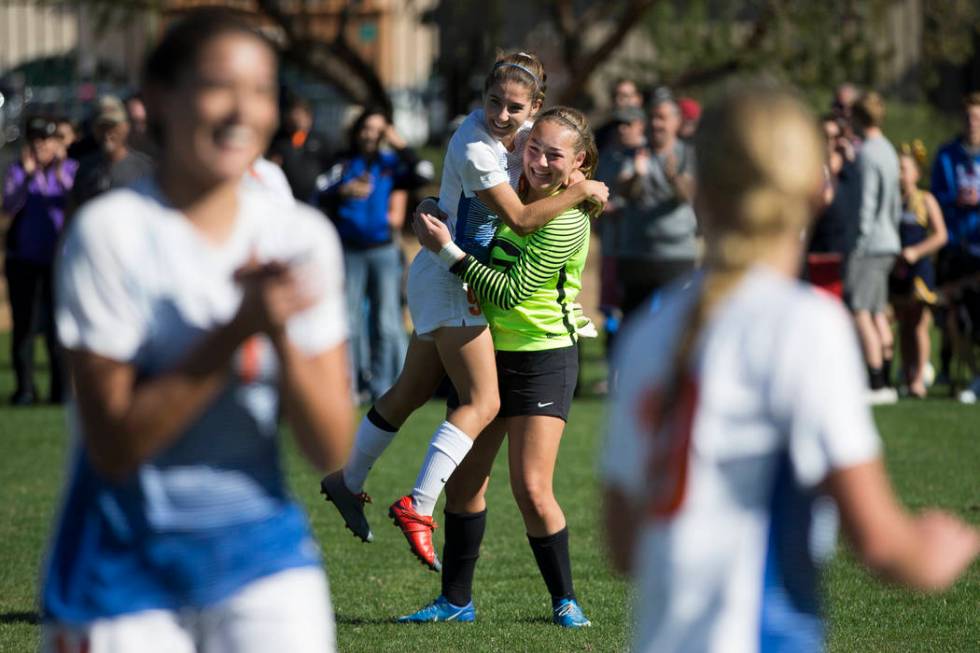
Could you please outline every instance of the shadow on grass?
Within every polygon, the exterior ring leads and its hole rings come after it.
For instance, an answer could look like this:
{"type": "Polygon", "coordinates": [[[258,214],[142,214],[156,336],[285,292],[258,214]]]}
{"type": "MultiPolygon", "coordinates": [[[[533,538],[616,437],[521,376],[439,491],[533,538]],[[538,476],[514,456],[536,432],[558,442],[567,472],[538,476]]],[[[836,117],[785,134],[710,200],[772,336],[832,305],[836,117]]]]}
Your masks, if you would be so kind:
{"type": "Polygon", "coordinates": [[[354,626],[373,625],[384,625],[397,623],[396,617],[382,617],[374,618],[354,617],[338,613],[334,616],[337,624],[354,626]]]}
{"type": "Polygon", "coordinates": [[[38,613],[34,611],[29,612],[12,612],[0,613],[0,624],[23,624],[38,625],[40,621],[38,613]]]}
{"type": "Polygon", "coordinates": [[[515,623],[529,624],[534,625],[542,625],[553,626],[551,618],[543,616],[535,616],[533,617],[530,616],[526,617],[520,617],[514,620],[515,623]]]}

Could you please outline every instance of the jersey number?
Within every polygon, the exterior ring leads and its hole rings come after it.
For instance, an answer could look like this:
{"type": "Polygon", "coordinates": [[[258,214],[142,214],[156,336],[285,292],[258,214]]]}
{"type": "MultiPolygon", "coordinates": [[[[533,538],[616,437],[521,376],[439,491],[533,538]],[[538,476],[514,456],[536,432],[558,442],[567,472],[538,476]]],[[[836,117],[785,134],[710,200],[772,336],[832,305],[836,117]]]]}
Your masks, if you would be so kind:
{"type": "Polygon", "coordinates": [[[479,316],[482,312],[479,301],[471,288],[467,287],[466,291],[468,304],[469,304],[468,310],[471,315],[475,316],[479,316]]]}
{"type": "Polygon", "coordinates": [[[682,505],[686,493],[688,472],[690,461],[690,443],[698,396],[697,383],[689,377],[684,381],[672,411],[665,411],[663,391],[659,389],[652,389],[645,395],[641,405],[641,423],[645,425],[653,440],[647,467],[648,492],[647,515],[655,520],[674,516],[682,505]]]}

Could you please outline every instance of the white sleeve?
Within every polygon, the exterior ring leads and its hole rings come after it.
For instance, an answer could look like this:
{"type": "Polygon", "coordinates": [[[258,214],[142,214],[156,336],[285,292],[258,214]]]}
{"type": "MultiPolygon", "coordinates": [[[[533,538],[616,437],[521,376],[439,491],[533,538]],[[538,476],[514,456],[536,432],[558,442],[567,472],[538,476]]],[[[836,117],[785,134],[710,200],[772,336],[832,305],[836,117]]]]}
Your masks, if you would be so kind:
{"type": "Polygon", "coordinates": [[[600,473],[603,483],[617,489],[634,498],[641,498],[646,490],[647,478],[646,467],[649,455],[648,447],[652,436],[644,420],[644,410],[654,389],[651,365],[644,364],[650,362],[648,342],[644,348],[642,339],[636,335],[639,329],[635,328],[624,334],[623,343],[615,354],[619,374],[607,417],[607,432],[600,462],[600,473]]]}
{"type": "Polygon", "coordinates": [[[505,169],[501,167],[500,159],[498,155],[488,143],[481,141],[465,143],[465,153],[460,171],[463,189],[467,196],[472,196],[477,191],[488,189],[503,183],[509,183],[509,177],[505,169]]]}
{"type": "Polygon", "coordinates": [[[124,265],[119,245],[119,232],[114,225],[106,225],[94,211],[105,210],[104,203],[96,202],[80,212],[69,230],[60,255],[56,275],[56,297],[55,318],[61,344],[67,349],[84,350],[122,362],[132,362],[144,338],[147,328],[145,316],[139,309],[136,271],[124,265]]]}
{"type": "Polygon", "coordinates": [[[319,300],[315,305],[291,319],[287,326],[289,338],[300,350],[309,355],[319,354],[345,341],[348,335],[347,313],[343,266],[343,256],[339,239],[333,226],[324,216],[311,217],[310,229],[306,234],[308,247],[312,246],[309,265],[304,265],[304,274],[319,295],[319,300]]]}
{"type": "Polygon", "coordinates": [[[868,462],[880,456],[880,441],[867,400],[866,373],[853,328],[842,308],[814,302],[790,324],[790,331],[777,358],[777,370],[771,388],[772,406],[777,417],[788,429],[790,459],[798,482],[805,487],[813,487],[821,483],[831,472],[868,462]]]}

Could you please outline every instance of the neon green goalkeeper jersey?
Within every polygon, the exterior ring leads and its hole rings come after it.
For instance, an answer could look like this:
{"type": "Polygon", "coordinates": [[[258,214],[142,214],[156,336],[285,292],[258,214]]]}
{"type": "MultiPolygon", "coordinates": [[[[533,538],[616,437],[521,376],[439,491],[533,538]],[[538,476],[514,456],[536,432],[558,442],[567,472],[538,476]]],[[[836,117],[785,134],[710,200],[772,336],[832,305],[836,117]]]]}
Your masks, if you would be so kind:
{"type": "Polygon", "coordinates": [[[535,351],[561,348],[573,345],[577,340],[572,304],[582,287],[582,275],[588,253],[590,226],[589,217],[577,207],[564,212],[528,236],[522,237],[505,225],[499,228],[490,246],[489,266],[482,264],[470,255],[452,267],[452,271],[466,282],[479,298],[490,327],[496,349],[503,351],[535,351]]]}

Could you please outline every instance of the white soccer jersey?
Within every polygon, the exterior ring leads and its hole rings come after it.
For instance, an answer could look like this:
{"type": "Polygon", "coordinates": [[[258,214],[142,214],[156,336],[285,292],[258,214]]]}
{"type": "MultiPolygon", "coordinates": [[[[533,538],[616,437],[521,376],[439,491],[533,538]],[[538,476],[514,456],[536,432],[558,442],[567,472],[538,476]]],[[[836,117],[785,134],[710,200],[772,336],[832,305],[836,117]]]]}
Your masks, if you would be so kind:
{"type": "MultiPolygon", "coordinates": [[[[132,188],[111,192],[85,205],[67,238],[59,268],[57,326],[62,343],[69,349],[83,349],[115,360],[132,363],[141,377],[153,376],[178,363],[201,334],[231,320],[241,303],[241,288],[234,280],[234,271],[251,259],[295,261],[304,277],[321,292],[321,302],[291,320],[287,327],[290,340],[306,353],[317,354],[343,342],[347,334],[341,251],[333,226],[315,210],[300,204],[286,207],[269,191],[242,186],[239,213],[227,242],[217,245],[210,242],[185,218],[163,200],[151,179],[132,188]]],[[[211,470],[189,470],[177,464],[154,467],[152,461],[141,473],[154,476],[146,482],[150,522],[160,527],[189,528],[265,517],[273,500],[250,480],[242,480],[241,466],[262,466],[265,462],[245,454],[262,449],[277,432],[277,360],[268,339],[259,336],[239,353],[235,362],[242,389],[223,394],[181,439],[181,443],[200,441],[210,446],[177,446],[162,454],[195,463],[205,450],[215,463],[211,470]],[[198,486],[214,488],[216,483],[227,484],[224,494],[197,491],[198,486]],[[217,441],[228,438],[227,452],[217,441]]]]}
{"type": "Polygon", "coordinates": [[[480,109],[469,114],[451,138],[445,156],[439,196],[439,207],[448,214],[447,225],[456,242],[466,251],[481,258],[501,221],[474,197],[477,191],[489,189],[502,183],[510,183],[515,189],[522,173],[522,158],[523,148],[532,126],[531,121],[524,124],[518,132],[514,147],[511,152],[487,130],[484,111],[480,109]]]}
{"type": "MultiPolygon", "coordinates": [[[[242,344],[231,363],[226,385],[172,443],[141,465],[126,483],[108,482],[93,468],[83,450],[75,451],[65,501],[47,567],[42,599],[45,620],[76,624],[141,610],[208,606],[224,600],[252,581],[289,569],[320,564],[303,510],[290,498],[281,473],[277,431],[280,382],[277,357],[267,337],[257,335],[242,344]]],[[[182,214],[167,203],[151,178],[130,188],[112,191],[85,205],[72,224],[64,244],[57,273],[57,326],[63,345],[133,365],[138,378],[152,378],[179,364],[207,332],[230,321],[241,305],[242,293],[233,273],[250,260],[292,261],[302,279],[320,294],[318,302],[286,324],[289,340],[310,356],[342,345],[347,334],[341,248],[333,226],[315,210],[300,204],[288,206],[267,190],[241,185],[238,212],[230,235],[220,245],[207,240],[182,214]]],[[[73,405],[69,412],[74,437],[82,439],[82,426],[73,405]]]]}
{"type": "Polygon", "coordinates": [[[245,174],[244,181],[247,186],[253,186],[270,191],[285,204],[294,205],[296,201],[287,178],[281,167],[273,162],[263,157],[259,157],[245,174]]]}
{"type": "Polygon", "coordinates": [[[743,652],[820,650],[824,637],[817,596],[817,566],[832,551],[836,538],[836,511],[817,488],[832,470],[850,467],[878,457],[880,444],[865,398],[864,370],[850,320],[838,304],[762,266],[755,268],[718,307],[697,342],[688,381],[676,398],[674,428],[660,429],[658,415],[664,386],[672,382],[675,347],[700,288],[700,278],[688,290],[670,289],[656,313],[639,320],[626,335],[618,357],[620,374],[602,466],[605,484],[618,489],[645,508],[634,558],[637,587],[635,650],[646,652],[743,652]]]}

